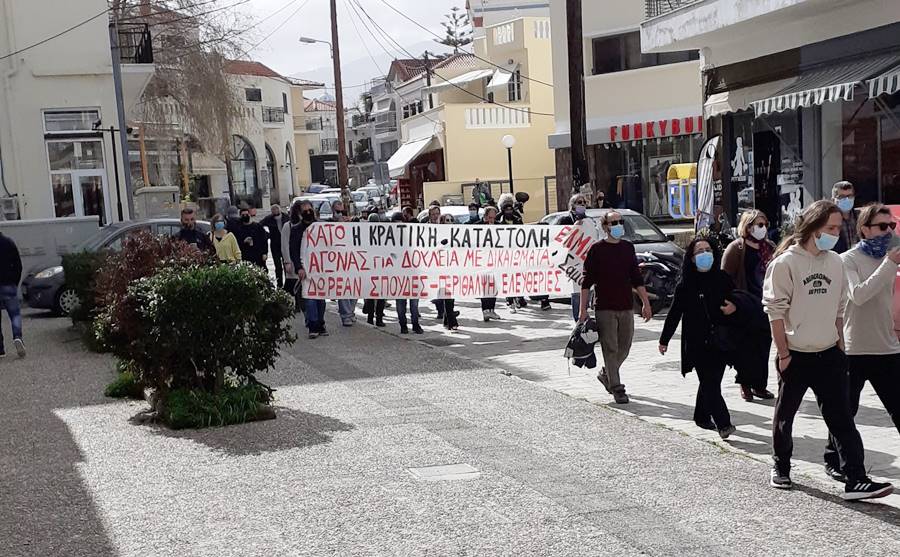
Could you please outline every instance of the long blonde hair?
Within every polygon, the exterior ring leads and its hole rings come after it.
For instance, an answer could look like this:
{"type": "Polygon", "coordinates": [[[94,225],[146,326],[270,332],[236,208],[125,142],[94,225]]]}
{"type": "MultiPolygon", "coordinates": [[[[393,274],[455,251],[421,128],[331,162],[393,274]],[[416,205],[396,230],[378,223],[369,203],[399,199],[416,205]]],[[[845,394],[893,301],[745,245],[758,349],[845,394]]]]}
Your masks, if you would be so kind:
{"type": "Polygon", "coordinates": [[[761,217],[766,221],[767,226],[770,224],[767,216],[763,211],[756,209],[746,211],[741,215],[737,229],[740,237],[745,239],[752,238],[751,229],[754,222],[761,217]]]}
{"type": "Polygon", "coordinates": [[[777,257],[783,253],[791,246],[795,244],[804,244],[810,240],[818,230],[824,227],[827,223],[832,214],[841,212],[839,208],[831,201],[827,200],[820,200],[815,202],[805,209],[801,215],[796,219],[794,226],[794,232],[783,239],[773,257],[777,257]]]}

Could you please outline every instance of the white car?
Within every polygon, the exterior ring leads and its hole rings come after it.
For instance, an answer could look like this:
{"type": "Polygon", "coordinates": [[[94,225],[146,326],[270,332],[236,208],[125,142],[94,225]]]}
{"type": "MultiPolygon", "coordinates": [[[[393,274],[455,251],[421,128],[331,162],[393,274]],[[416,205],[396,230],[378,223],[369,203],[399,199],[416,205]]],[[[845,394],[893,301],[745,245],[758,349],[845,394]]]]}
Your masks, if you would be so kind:
{"type": "MultiPolygon", "coordinates": [[[[448,206],[440,206],[442,216],[447,214],[452,215],[457,224],[467,224],[470,219],[469,210],[467,205],[452,205],[448,206]]],[[[417,220],[424,223],[428,221],[428,209],[427,209],[419,213],[417,220]]],[[[479,218],[483,218],[484,213],[484,209],[479,209],[479,218]]]]}

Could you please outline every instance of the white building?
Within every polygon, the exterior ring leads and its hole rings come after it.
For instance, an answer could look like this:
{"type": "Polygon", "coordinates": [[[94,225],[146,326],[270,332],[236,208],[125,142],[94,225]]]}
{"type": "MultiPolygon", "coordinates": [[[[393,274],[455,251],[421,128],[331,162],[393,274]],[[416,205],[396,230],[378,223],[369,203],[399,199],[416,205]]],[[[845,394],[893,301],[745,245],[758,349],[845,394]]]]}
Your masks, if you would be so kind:
{"type": "MultiPolygon", "coordinates": [[[[699,52],[688,48],[662,54],[645,55],[641,53],[640,26],[645,17],[645,3],[635,0],[594,0],[582,2],[582,13],[587,159],[591,181],[615,205],[629,208],[661,220],[671,219],[666,188],[667,171],[672,164],[695,162],[703,140],[702,91],[699,76],[699,52]]],[[[551,18],[553,54],[553,82],[559,94],[554,95],[556,130],[549,138],[549,146],[556,151],[557,179],[562,191],[570,190],[572,179],[566,0],[551,0],[551,18]]],[[[561,209],[568,200],[561,197],[558,202],[561,209]]]]}
{"type": "Polygon", "coordinates": [[[813,200],[831,197],[831,184],[844,178],[856,184],[857,202],[900,203],[900,4],[895,0],[683,0],[675,3],[651,2],[641,32],[643,52],[662,55],[687,49],[701,51],[704,110],[710,132],[723,134],[721,166],[724,195],[733,212],[752,207],[764,210],[774,222],[784,222],[813,200]]]}
{"type": "Polygon", "coordinates": [[[302,91],[298,91],[299,97],[304,106],[307,154],[310,167],[311,183],[328,184],[337,186],[338,150],[336,108],[333,101],[322,99],[307,99],[302,96],[302,91]]]}
{"type": "MultiPolygon", "coordinates": [[[[113,68],[106,0],[73,0],[55,2],[51,10],[44,3],[13,0],[0,0],[0,204],[6,218],[45,218],[96,215],[106,223],[120,219],[118,204],[122,205],[122,218],[130,218],[125,176],[128,167],[123,160],[119,133],[110,133],[109,129],[121,130],[124,124],[119,118],[113,68]],[[44,41],[93,15],[92,19],[51,40],[44,41]],[[117,165],[119,170],[118,177],[113,170],[117,165]]],[[[120,38],[125,47],[120,52],[123,87],[122,101],[126,114],[136,104],[154,71],[149,36],[142,27],[121,27],[120,38]]]]}
{"type": "MultiPolygon", "coordinates": [[[[522,17],[548,17],[550,12],[550,2],[546,0],[467,0],[466,7],[473,29],[473,34],[476,39],[485,36],[485,29],[494,25],[522,17]]],[[[588,3],[593,0],[584,0],[588,3]]]]}

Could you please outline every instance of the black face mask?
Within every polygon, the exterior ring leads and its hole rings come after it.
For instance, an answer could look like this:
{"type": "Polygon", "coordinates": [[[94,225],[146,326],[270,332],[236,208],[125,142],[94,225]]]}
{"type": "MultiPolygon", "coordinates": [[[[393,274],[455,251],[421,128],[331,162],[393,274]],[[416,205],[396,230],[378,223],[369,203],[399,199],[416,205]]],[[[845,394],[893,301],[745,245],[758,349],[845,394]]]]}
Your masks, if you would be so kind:
{"type": "Polygon", "coordinates": [[[248,215],[243,215],[245,216],[241,216],[241,221],[244,223],[249,223],[251,219],[252,218],[248,215]]]}
{"type": "Polygon", "coordinates": [[[315,217],[314,212],[310,211],[303,211],[301,214],[303,220],[308,222],[314,220],[315,217]]]}

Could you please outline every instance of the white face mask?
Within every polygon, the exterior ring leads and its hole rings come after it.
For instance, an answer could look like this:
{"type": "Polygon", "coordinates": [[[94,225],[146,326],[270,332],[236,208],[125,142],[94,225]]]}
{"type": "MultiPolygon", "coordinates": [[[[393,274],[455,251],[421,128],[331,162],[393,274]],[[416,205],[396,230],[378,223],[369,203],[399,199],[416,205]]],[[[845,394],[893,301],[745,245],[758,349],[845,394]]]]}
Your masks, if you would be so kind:
{"type": "Polygon", "coordinates": [[[751,230],[751,236],[755,239],[759,241],[763,240],[767,235],[768,230],[766,226],[760,227],[755,225],[751,230]]]}

